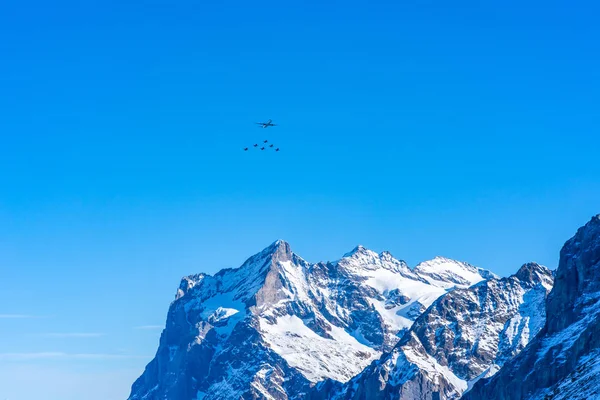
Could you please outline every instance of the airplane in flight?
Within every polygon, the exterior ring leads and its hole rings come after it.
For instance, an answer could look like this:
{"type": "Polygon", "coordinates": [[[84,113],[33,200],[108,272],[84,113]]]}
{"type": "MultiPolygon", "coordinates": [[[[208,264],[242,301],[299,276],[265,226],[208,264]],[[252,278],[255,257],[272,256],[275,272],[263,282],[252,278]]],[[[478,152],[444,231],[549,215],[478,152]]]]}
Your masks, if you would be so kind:
{"type": "Polygon", "coordinates": [[[270,119],[266,122],[259,122],[255,124],[260,125],[261,125],[262,128],[266,128],[272,126],[276,126],[276,124],[273,124],[271,119],[270,119]]]}

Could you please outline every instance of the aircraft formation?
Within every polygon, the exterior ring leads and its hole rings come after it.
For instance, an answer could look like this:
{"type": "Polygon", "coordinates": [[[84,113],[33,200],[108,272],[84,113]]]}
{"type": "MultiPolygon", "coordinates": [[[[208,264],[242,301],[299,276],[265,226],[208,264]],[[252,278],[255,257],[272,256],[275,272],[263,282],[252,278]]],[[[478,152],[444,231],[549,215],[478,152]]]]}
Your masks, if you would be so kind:
{"type": "MultiPolygon", "coordinates": [[[[262,144],[260,148],[261,152],[262,151],[269,149],[273,149],[276,153],[280,151],[279,147],[274,147],[274,144],[270,143],[267,139],[265,139],[262,144]]],[[[266,128],[276,126],[278,126],[272,122],[271,118],[268,121],[264,122],[258,122],[255,124],[260,125],[261,128],[266,128]]],[[[256,143],[251,146],[256,149],[258,149],[260,144],[256,143]]],[[[245,146],[244,151],[248,151],[250,147],[246,147],[245,146]]]]}

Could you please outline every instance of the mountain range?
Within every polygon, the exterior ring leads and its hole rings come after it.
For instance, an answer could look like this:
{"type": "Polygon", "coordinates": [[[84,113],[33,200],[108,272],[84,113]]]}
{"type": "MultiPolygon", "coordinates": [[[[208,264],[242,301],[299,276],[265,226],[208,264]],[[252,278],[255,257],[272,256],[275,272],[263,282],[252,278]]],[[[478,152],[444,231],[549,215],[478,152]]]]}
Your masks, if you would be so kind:
{"type": "Polygon", "coordinates": [[[156,355],[133,385],[129,400],[306,399],[314,400],[453,399],[544,399],[550,394],[576,392],[584,380],[595,391],[597,374],[588,372],[600,366],[594,355],[598,347],[596,318],[600,311],[595,302],[600,298],[600,216],[596,216],[564,245],[556,272],[533,262],[522,265],[513,276],[501,278],[489,271],[440,256],[411,268],[388,252],[377,253],[360,246],[333,262],[309,263],[293,252],[287,242],[278,240],[234,269],[224,269],[214,275],[198,274],[183,278],[169,310],[156,355]]]}

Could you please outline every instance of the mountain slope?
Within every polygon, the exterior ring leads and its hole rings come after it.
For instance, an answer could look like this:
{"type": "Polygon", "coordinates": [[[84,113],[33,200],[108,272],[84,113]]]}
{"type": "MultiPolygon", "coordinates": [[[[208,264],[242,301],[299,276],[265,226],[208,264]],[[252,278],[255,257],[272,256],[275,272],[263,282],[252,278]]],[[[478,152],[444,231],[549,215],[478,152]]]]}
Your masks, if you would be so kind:
{"type": "Polygon", "coordinates": [[[381,400],[386,399],[456,399],[481,377],[495,373],[503,364],[520,352],[543,325],[545,320],[544,305],[545,299],[552,286],[552,271],[533,262],[522,266],[514,276],[501,279],[490,279],[468,288],[454,290],[436,300],[417,320],[392,351],[373,363],[363,372],[344,385],[329,382],[320,385],[321,394],[313,394],[313,398],[381,400]]]}
{"type": "MultiPolygon", "coordinates": [[[[240,268],[223,270],[212,276],[200,274],[184,278],[169,311],[156,356],[133,386],[130,400],[176,399],[181,400],[202,398],[206,400],[248,398],[257,399],[292,399],[301,397],[317,382],[329,379],[340,382],[346,382],[386,351],[392,349],[399,339],[398,334],[407,331],[419,315],[435,300],[456,284],[442,280],[432,284],[386,252],[378,254],[359,246],[336,262],[311,264],[294,254],[287,243],[278,241],[245,262],[240,268]]],[[[482,276],[473,276],[472,280],[481,281],[482,276]]]]}
{"type": "Polygon", "coordinates": [[[548,318],[540,333],[523,352],[509,362],[492,378],[480,381],[463,397],[468,400],[493,399],[526,399],[530,400],[547,399],[588,399],[600,397],[600,367],[597,357],[600,353],[600,215],[594,217],[571,238],[562,248],[554,286],[546,301],[548,318]]]}
{"type": "Polygon", "coordinates": [[[430,283],[438,286],[447,288],[458,287],[468,287],[474,284],[487,279],[498,278],[495,274],[483,269],[475,267],[467,263],[457,261],[441,257],[436,257],[432,260],[426,261],[419,264],[415,267],[414,272],[430,283]]]}

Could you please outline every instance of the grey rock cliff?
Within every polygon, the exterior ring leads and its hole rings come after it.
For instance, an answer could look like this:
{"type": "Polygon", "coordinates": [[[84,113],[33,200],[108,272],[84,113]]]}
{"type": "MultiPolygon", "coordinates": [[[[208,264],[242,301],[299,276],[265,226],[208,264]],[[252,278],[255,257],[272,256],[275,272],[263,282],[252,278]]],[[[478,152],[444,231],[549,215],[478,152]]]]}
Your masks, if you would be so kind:
{"type": "Polygon", "coordinates": [[[490,379],[481,380],[464,396],[465,400],[487,400],[590,399],[600,398],[600,328],[600,216],[595,216],[570,239],[565,244],[560,253],[559,265],[555,275],[555,284],[547,300],[547,320],[539,335],[514,359],[506,363],[502,369],[490,379]]]}

